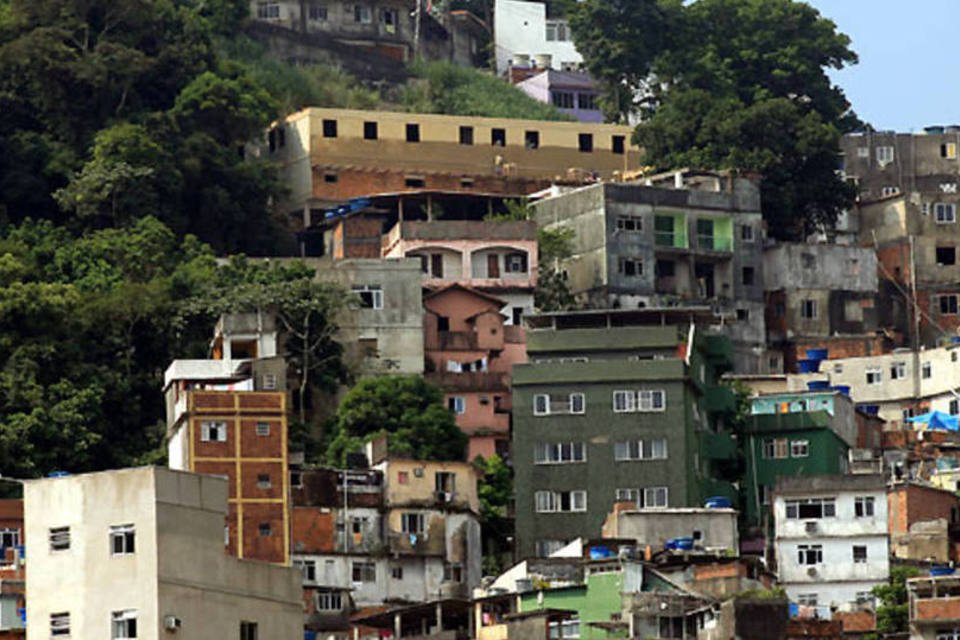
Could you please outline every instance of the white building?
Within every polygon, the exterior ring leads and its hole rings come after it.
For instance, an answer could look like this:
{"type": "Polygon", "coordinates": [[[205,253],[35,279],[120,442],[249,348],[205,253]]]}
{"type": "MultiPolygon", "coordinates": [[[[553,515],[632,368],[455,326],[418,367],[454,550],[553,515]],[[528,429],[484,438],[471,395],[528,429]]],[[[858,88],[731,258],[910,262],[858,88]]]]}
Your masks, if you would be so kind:
{"type": "Polygon", "coordinates": [[[299,572],[291,568],[236,559],[225,554],[224,529],[229,484],[224,479],[152,467],[144,467],[24,482],[26,548],[30,562],[26,592],[29,620],[27,640],[55,637],[203,640],[293,640],[304,636],[299,572]]]}
{"type": "Polygon", "coordinates": [[[865,475],[788,477],[778,481],[774,500],[775,542],[779,579],[791,601],[804,605],[836,607],[846,611],[873,602],[870,592],[873,587],[887,582],[889,575],[889,545],[886,490],[884,475],[865,475]]]}
{"type": "Polygon", "coordinates": [[[579,68],[584,60],[575,48],[567,21],[560,19],[547,19],[545,3],[517,0],[496,0],[494,11],[494,37],[497,74],[504,74],[513,66],[529,66],[533,63],[538,67],[567,71],[579,68]]]}

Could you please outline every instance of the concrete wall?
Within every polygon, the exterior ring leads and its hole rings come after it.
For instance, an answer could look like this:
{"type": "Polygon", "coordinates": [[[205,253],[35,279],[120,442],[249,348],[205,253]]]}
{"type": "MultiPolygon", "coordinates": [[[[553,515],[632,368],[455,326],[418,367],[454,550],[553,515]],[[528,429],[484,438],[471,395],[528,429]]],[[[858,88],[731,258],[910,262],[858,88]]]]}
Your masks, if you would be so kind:
{"type": "Polygon", "coordinates": [[[739,553],[737,522],[737,512],[732,509],[655,509],[647,510],[621,511],[610,516],[616,519],[616,529],[610,532],[610,537],[635,539],[639,545],[651,545],[657,550],[669,539],[677,537],[690,537],[699,532],[700,538],[695,540],[695,544],[706,548],[732,550],[735,554],[739,553]]]}
{"type": "Polygon", "coordinates": [[[505,73],[513,63],[517,63],[517,54],[535,56],[545,54],[551,57],[550,67],[556,69],[581,65],[583,58],[576,50],[571,35],[564,41],[546,41],[546,4],[539,2],[516,0],[496,0],[494,7],[494,24],[496,67],[499,74],[505,73]]]}
{"type": "Polygon", "coordinates": [[[771,290],[785,288],[838,289],[873,293],[877,291],[878,284],[875,253],[873,249],[829,244],[779,244],[763,252],[765,287],[771,290]]]}
{"type": "Polygon", "coordinates": [[[477,472],[471,464],[459,462],[443,462],[390,459],[376,467],[384,472],[385,500],[388,507],[395,508],[410,506],[432,507],[437,506],[435,476],[438,472],[455,473],[455,489],[453,497],[445,503],[445,509],[454,510],[468,510],[474,513],[479,513],[479,502],[477,492],[477,472]],[[401,475],[405,476],[407,482],[401,482],[401,475]]]}

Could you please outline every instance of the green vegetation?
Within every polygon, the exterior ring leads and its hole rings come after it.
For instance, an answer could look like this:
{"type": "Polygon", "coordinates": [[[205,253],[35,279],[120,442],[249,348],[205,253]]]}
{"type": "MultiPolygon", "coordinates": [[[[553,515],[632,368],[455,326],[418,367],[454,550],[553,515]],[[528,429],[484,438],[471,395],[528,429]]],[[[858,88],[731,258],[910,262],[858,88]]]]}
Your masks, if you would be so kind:
{"type": "Polygon", "coordinates": [[[871,593],[881,601],[876,611],[877,623],[877,633],[866,636],[868,640],[874,640],[908,632],[909,610],[906,580],[921,574],[918,568],[906,566],[893,566],[891,572],[889,584],[874,587],[871,593]]]}
{"type": "Polygon", "coordinates": [[[473,462],[480,473],[480,481],[478,485],[478,492],[483,539],[483,569],[485,575],[497,575],[508,567],[512,559],[512,538],[514,534],[513,522],[509,515],[509,505],[513,496],[512,473],[510,468],[499,455],[495,454],[488,458],[477,457],[473,462]]]}
{"type": "Polygon", "coordinates": [[[636,131],[637,142],[646,149],[646,162],[661,170],[681,167],[760,172],[763,213],[772,234],[783,239],[800,239],[820,225],[832,225],[838,213],[853,203],[854,192],[837,174],[840,136],[859,125],[842,91],[830,81],[826,71],[857,62],[848,37],[836,31],[836,26],[807,4],[790,0],[699,0],[688,4],[679,0],[588,0],[570,5],[570,22],[574,37],[590,71],[607,87],[607,112],[621,116],[637,111],[645,118],[636,131]]]}
{"type": "Polygon", "coordinates": [[[443,403],[443,396],[439,389],[428,384],[419,376],[392,375],[361,380],[345,395],[338,409],[337,432],[327,452],[328,462],[334,465],[345,465],[347,453],[362,451],[364,443],[386,434],[390,453],[410,458],[428,460],[463,460],[468,438],[457,426],[452,413],[443,403]]]}

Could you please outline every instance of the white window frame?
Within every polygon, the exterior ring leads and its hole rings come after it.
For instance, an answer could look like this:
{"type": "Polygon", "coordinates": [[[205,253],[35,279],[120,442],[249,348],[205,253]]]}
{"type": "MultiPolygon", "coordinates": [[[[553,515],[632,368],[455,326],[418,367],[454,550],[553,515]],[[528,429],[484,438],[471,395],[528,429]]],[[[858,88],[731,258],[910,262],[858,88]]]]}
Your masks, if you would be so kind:
{"type": "Polygon", "coordinates": [[[111,612],[111,639],[118,640],[134,639],[138,637],[137,620],[137,609],[126,609],[111,612]]]}
{"type": "Polygon", "coordinates": [[[466,399],[462,396],[450,396],[448,399],[448,408],[456,415],[463,415],[466,411],[466,399]]]}
{"type": "Polygon", "coordinates": [[[801,566],[815,566],[823,564],[823,545],[817,544],[802,544],[797,546],[797,564],[801,566]],[[814,562],[810,562],[811,558],[814,562]]]}
{"type": "Polygon", "coordinates": [[[816,520],[836,517],[836,498],[800,498],[794,499],[786,500],[785,507],[785,514],[787,519],[816,520]],[[818,516],[801,516],[799,512],[802,505],[820,504],[821,514],[818,516]]]}
{"type": "Polygon", "coordinates": [[[15,547],[20,545],[20,537],[21,533],[20,529],[7,527],[9,528],[0,528],[0,548],[8,548],[15,547]]]}
{"type": "Polygon", "coordinates": [[[117,556],[134,555],[136,546],[136,537],[135,526],[132,524],[110,526],[109,537],[111,556],[117,556]]]}
{"type": "Polygon", "coordinates": [[[264,437],[269,436],[271,431],[269,422],[258,421],[255,426],[255,432],[257,436],[264,437]]]}
{"type": "Polygon", "coordinates": [[[279,2],[259,2],[257,5],[257,18],[261,20],[278,20],[281,18],[280,13],[280,6],[279,2]]]}
{"type": "Polygon", "coordinates": [[[401,513],[401,529],[404,534],[422,535],[426,530],[426,518],[424,513],[420,512],[414,512],[410,511],[401,513]],[[415,526],[411,528],[411,523],[414,523],[415,526]]]}
{"type": "Polygon", "coordinates": [[[745,224],[741,226],[741,241],[747,243],[751,243],[755,242],[755,230],[753,226],[745,224]]]}
{"type": "Polygon", "coordinates": [[[792,458],[805,458],[809,456],[809,440],[793,440],[790,444],[790,454],[792,458]]]}
{"type": "Polygon", "coordinates": [[[817,319],[819,316],[818,301],[815,299],[803,299],[801,302],[801,317],[804,319],[817,319]]]}
{"type": "Polygon", "coordinates": [[[667,486],[644,487],[643,494],[643,508],[669,508],[669,490],[667,486]]]}
{"type": "Polygon", "coordinates": [[[536,416],[545,416],[550,414],[550,396],[547,394],[535,394],[533,397],[533,414],[536,416]]]}
{"type": "Polygon", "coordinates": [[[50,627],[50,634],[52,637],[65,636],[70,636],[71,632],[70,625],[70,612],[58,612],[56,613],[51,613],[49,617],[50,627]]]}
{"type": "Polygon", "coordinates": [[[354,560],[351,564],[351,582],[358,583],[376,582],[376,564],[373,562],[358,560],[354,560]],[[360,571],[360,580],[353,579],[358,568],[360,571]],[[371,575],[371,568],[372,570],[372,578],[371,575]]]}
{"type": "Polygon", "coordinates": [[[201,442],[226,442],[227,438],[227,421],[215,420],[213,421],[201,421],[201,442]]]}
{"type": "Polygon", "coordinates": [[[343,608],[342,601],[342,593],[339,591],[317,591],[315,595],[315,606],[318,611],[338,611],[343,608]]]}
{"type": "Polygon", "coordinates": [[[351,292],[356,295],[362,302],[363,298],[363,294],[369,294],[371,303],[369,307],[365,306],[360,307],[376,310],[382,310],[384,305],[384,293],[381,285],[365,284],[363,285],[354,285],[351,292]]]}
{"type": "Polygon", "coordinates": [[[571,490],[569,491],[539,491],[535,492],[535,510],[539,513],[552,513],[587,512],[587,492],[584,490],[571,490]],[[563,500],[562,494],[568,494],[568,501],[569,509],[561,509],[563,500]]]}
{"type": "Polygon", "coordinates": [[[951,224],[956,223],[956,204],[952,203],[946,203],[938,202],[934,204],[935,220],[936,224],[951,224]]]}
{"type": "Polygon", "coordinates": [[[631,390],[615,390],[613,393],[613,404],[612,404],[614,413],[631,413],[636,412],[636,393],[631,390]],[[618,408],[618,397],[624,401],[621,404],[622,408],[618,408]]]}
{"type": "Polygon", "coordinates": [[[644,276],[644,263],[642,258],[638,257],[621,257],[618,261],[618,273],[626,278],[639,278],[644,276]],[[633,273],[628,275],[626,265],[629,263],[632,264],[633,273]]]}
{"type": "Polygon", "coordinates": [[[568,441],[566,442],[537,442],[534,446],[534,464],[540,465],[549,464],[558,464],[579,463],[586,462],[587,457],[586,452],[586,446],[584,442],[568,441]]]}
{"type": "Polygon", "coordinates": [[[797,604],[804,606],[817,606],[818,602],[818,593],[806,593],[804,594],[798,594],[796,600],[797,604]]]}
{"type": "Polygon", "coordinates": [[[869,158],[870,154],[869,147],[865,146],[857,146],[857,158],[869,158]]]}
{"type": "Polygon", "coordinates": [[[641,507],[641,491],[637,488],[617,488],[615,491],[615,502],[629,502],[634,503],[637,507],[641,507]]]}
{"type": "Polygon", "coordinates": [[[854,517],[859,518],[870,518],[874,517],[876,513],[875,504],[876,502],[874,496],[857,496],[855,499],[855,504],[854,517]],[[857,509],[860,509],[860,514],[857,514],[857,509]]]}
{"type": "Polygon", "coordinates": [[[617,216],[616,227],[619,232],[633,233],[642,232],[643,230],[643,220],[642,216],[624,215],[617,216]]]}
{"type": "Polygon", "coordinates": [[[906,363],[902,361],[891,362],[890,373],[891,380],[898,380],[906,377],[906,363]]]}
{"type": "Polygon", "coordinates": [[[658,390],[641,390],[637,391],[637,403],[636,401],[637,410],[641,412],[662,412],[666,410],[665,390],[656,389],[658,390]]]}
{"type": "Polygon", "coordinates": [[[356,4],[351,6],[351,11],[353,18],[354,24],[372,24],[373,20],[373,12],[370,6],[365,4],[356,4]]]}
{"type": "Polygon", "coordinates": [[[875,152],[877,162],[882,165],[888,164],[894,161],[895,156],[894,147],[887,145],[881,145],[876,147],[875,152]]]}
{"type": "Polygon", "coordinates": [[[870,367],[865,370],[865,381],[867,385],[878,385],[882,384],[883,376],[882,368],[878,367],[870,367]]]}
{"type": "Polygon", "coordinates": [[[292,566],[300,570],[303,583],[307,584],[316,582],[317,568],[316,560],[310,559],[294,558],[292,561],[292,566]]]}

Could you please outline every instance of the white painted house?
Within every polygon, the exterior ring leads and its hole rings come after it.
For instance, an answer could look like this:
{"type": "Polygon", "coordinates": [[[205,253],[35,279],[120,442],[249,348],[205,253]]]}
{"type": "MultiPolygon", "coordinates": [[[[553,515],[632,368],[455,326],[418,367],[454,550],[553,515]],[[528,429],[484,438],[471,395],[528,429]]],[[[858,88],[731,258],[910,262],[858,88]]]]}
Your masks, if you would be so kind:
{"type": "Polygon", "coordinates": [[[781,478],[777,485],[774,499],[775,543],[779,579],[791,601],[802,605],[835,607],[841,610],[850,610],[874,603],[870,592],[873,587],[887,582],[889,575],[889,545],[886,488],[884,475],[862,475],[811,476],[781,478]]]}
{"type": "Polygon", "coordinates": [[[497,73],[503,75],[513,66],[524,67],[534,65],[542,68],[568,71],[578,69],[584,60],[576,50],[567,22],[562,19],[548,19],[545,3],[520,0],[496,0],[494,10],[494,38],[497,73]]]}

